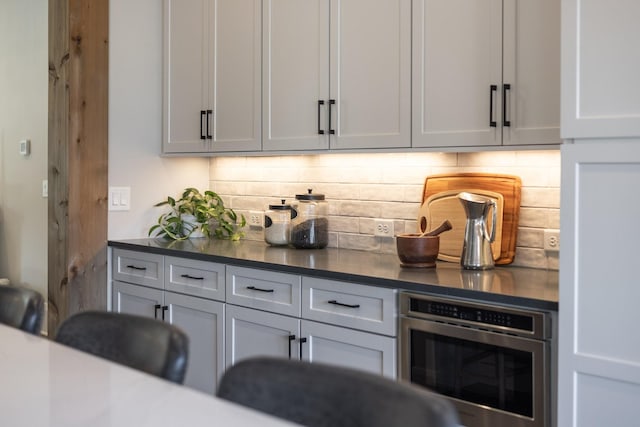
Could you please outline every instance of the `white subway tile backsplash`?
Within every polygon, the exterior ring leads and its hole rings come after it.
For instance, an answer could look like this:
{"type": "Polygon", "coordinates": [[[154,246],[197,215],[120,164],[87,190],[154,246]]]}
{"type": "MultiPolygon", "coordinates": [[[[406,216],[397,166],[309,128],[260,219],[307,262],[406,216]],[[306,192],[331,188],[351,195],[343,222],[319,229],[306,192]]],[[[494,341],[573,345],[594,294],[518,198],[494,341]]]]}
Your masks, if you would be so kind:
{"type": "Polygon", "coordinates": [[[383,201],[396,201],[401,202],[404,198],[404,186],[392,184],[373,184],[371,185],[362,185],[360,191],[359,198],[360,200],[383,201]]]}
{"type": "Polygon", "coordinates": [[[528,187],[522,188],[521,206],[524,207],[547,208],[560,208],[560,192],[559,188],[528,187]]]}
{"type": "MultiPolygon", "coordinates": [[[[232,208],[242,211],[264,210],[284,197],[288,203],[295,203],[294,195],[307,193],[307,188],[312,188],[314,193],[326,194],[330,223],[329,246],[386,253],[395,253],[395,239],[373,236],[375,218],[393,219],[395,232],[417,232],[417,216],[422,197],[424,181],[427,176],[442,173],[475,172],[502,173],[519,176],[522,181],[522,199],[515,265],[528,267],[558,269],[557,255],[547,254],[543,249],[543,229],[548,228],[559,228],[560,178],[560,150],[538,151],[507,151],[472,153],[396,153],[366,154],[356,153],[262,157],[228,157],[212,158],[210,162],[210,187],[222,195],[232,208]]],[[[249,230],[247,239],[263,240],[263,231],[249,230]]]]}
{"type": "Polygon", "coordinates": [[[543,248],[543,229],[539,228],[531,228],[519,227],[517,237],[517,247],[538,248],[543,248]]]}
{"type": "Polygon", "coordinates": [[[329,216],[329,230],[334,232],[338,232],[359,233],[359,219],[354,217],[336,216],[329,216]]]}

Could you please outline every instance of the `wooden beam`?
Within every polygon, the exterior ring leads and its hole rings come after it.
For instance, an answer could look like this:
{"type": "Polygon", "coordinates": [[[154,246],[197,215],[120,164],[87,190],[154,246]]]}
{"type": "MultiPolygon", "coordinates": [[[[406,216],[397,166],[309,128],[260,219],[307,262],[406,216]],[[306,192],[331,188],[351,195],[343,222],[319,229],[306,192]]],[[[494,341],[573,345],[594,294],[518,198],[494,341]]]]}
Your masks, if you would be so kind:
{"type": "Polygon", "coordinates": [[[71,314],[88,309],[106,309],[107,252],[108,134],[108,26],[109,0],[49,0],[49,144],[48,257],[48,330],[50,336],[54,336],[59,324],[71,314]]]}

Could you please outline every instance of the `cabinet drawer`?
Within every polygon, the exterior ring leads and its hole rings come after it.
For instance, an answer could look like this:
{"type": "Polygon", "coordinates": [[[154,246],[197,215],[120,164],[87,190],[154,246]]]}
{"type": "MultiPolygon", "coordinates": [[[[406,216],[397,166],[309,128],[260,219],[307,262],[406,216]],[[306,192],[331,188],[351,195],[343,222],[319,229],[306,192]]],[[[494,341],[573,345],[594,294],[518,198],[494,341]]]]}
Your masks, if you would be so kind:
{"type": "Polygon", "coordinates": [[[300,313],[300,303],[301,281],[300,276],[264,270],[231,266],[227,266],[226,272],[227,302],[238,305],[299,317],[300,313]]]}
{"type": "Polygon", "coordinates": [[[384,288],[306,277],[302,278],[302,318],[373,332],[390,336],[397,336],[397,293],[395,289],[384,288]]]}
{"type": "Polygon", "coordinates": [[[162,255],[118,249],[113,249],[113,280],[149,286],[162,289],[164,285],[163,281],[163,257],[162,255]]]}
{"type": "Polygon", "coordinates": [[[224,301],[225,295],[225,265],[216,263],[168,256],[165,259],[165,289],[168,290],[200,297],[224,301]]]}

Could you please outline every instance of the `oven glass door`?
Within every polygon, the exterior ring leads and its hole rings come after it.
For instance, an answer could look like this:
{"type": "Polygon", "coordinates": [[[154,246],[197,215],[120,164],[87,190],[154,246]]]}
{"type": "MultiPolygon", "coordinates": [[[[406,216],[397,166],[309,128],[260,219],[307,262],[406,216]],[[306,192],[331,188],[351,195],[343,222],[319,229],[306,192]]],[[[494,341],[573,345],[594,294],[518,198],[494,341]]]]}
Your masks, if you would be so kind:
{"type": "Polygon", "coordinates": [[[402,376],[406,379],[461,402],[519,416],[530,419],[543,417],[544,406],[541,406],[544,398],[543,385],[546,381],[543,375],[544,369],[544,342],[464,327],[414,319],[402,319],[404,338],[402,362],[402,376]]]}

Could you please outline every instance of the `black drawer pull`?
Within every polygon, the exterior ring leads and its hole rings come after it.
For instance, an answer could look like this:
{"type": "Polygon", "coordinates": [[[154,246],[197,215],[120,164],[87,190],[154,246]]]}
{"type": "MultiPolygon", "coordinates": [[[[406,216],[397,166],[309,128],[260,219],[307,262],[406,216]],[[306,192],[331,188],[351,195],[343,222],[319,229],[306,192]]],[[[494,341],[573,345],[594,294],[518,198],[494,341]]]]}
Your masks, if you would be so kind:
{"type": "Polygon", "coordinates": [[[258,292],[273,293],[274,291],[274,289],[268,289],[258,288],[254,286],[247,286],[247,289],[251,290],[260,291],[258,292]]]}
{"type": "Polygon", "coordinates": [[[162,320],[165,320],[165,313],[168,309],[168,306],[164,305],[166,306],[162,306],[162,320]]]}
{"type": "Polygon", "coordinates": [[[503,126],[507,127],[511,127],[511,123],[508,117],[509,107],[507,104],[508,101],[510,101],[510,97],[507,95],[510,95],[511,85],[509,84],[504,84],[503,87],[503,126]]]}
{"type": "Polygon", "coordinates": [[[329,102],[329,112],[328,110],[329,116],[329,134],[335,134],[335,130],[333,129],[332,128],[332,105],[336,105],[336,101],[334,99],[330,99],[329,102]]]}
{"type": "Polygon", "coordinates": [[[196,280],[204,280],[204,277],[200,277],[192,276],[188,274],[182,274],[181,277],[184,278],[196,280]]]}
{"type": "Polygon", "coordinates": [[[205,141],[206,137],[204,133],[204,128],[203,121],[204,121],[206,116],[206,112],[205,110],[201,110],[200,113],[200,139],[205,141]]]}
{"type": "Polygon", "coordinates": [[[327,302],[330,304],[337,305],[339,306],[351,308],[358,308],[361,306],[358,304],[346,304],[338,302],[335,300],[331,300],[327,302]]]}
{"type": "Polygon", "coordinates": [[[296,336],[296,335],[292,335],[294,334],[288,336],[289,344],[288,353],[289,359],[291,359],[292,351],[291,347],[291,343],[295,340],[296,336]]]}
{"type": "Polygon", "coordinates": [[[158,317],[158,309],[160,309],[163,307],[159,304],[155,304],[154,307],[154,318],[157,319],[158,317]]]}
{"type": "Polygon", "coordinates": [[[321,130],[321,106],[325,104],[325,101],[323,100],[318,100],[317,114],[318,128],[318,134],[323,135],[321,134],[325,134],[325,132],[322,128],[321,130]]]}
{"type": "Polygon", "coordinates": [[[143,271],[147,269],[146,267],[139,267],[132,265],[127,265],[127,268],[135,270],[143,271]]]}
{"type": "Polygon", "coordinates": [[[212,120],[213,119],[209,117],[213,115],[213,111],[211,110],[206,110],[206,139],[212,139],[212,136],[210,132],[210,123],[212,120]]]}
{"type": "Polygon", "coordinates": [[[497,123],[494,119],[494,113],[493,109],[494,105],[494,94],[497,93],[497,85],[490,85],[490,109],[489,114],[490,118],[489,123],[490,127],[497,127],[497,123]]]}
{"type": "Polygon", "coordinates": [[[301,338],[300,337],[299,343],[300,341],[300,360],[303,360],[303,344],[307,342],[307,338],[303,338],[305,337],[301,338]]]}

